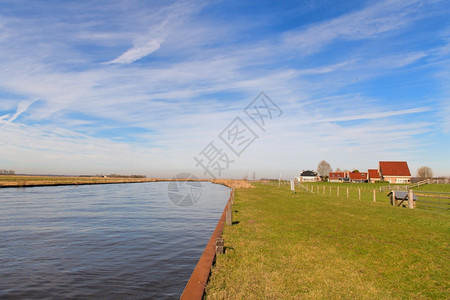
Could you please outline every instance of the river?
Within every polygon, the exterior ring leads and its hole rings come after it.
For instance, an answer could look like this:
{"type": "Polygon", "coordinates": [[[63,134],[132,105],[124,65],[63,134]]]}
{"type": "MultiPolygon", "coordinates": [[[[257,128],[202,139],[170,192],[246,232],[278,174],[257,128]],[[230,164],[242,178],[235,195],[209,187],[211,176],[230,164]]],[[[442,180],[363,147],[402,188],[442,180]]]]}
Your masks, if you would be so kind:
{"type": "Polygon", "coordinates": [[[73,299],[77,298],[102,299],[178,299],[214,229],[228,199],[230,188],[210,183],[201,183],[201,196],[194,206],[180,207],[172,203],[168,195],[168,182],[151,182],[147,183],[19,188],[0,189],[0,298],[25,299],[73,299]]]}

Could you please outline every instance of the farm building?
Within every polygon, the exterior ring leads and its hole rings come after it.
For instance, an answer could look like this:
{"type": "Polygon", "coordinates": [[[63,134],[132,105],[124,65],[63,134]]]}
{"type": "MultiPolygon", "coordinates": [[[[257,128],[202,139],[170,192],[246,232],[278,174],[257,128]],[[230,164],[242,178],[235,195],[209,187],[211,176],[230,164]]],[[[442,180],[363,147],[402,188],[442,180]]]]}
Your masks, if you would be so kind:
{"type": "Polygon", "coordinates": [[[317,175],[317,173],[311,170],[306,170],[308,171],[304,171],[300,174],[299,181],[302,182],[316,182],[321,181],[321,180],[320,176],[317,175]]]}
{"type": "Polygon", "coordinates": [[[329,182],[340,182],[344,181],[345,176],[346,177],[344,172],[330,172],[328,178],[329,182]]]}
{"type": "Polygon", "coordinates": [[[329,175],[329,182],[346,182],[359,183],[368,182],[368,174],[367,172],[363,172],[355,171],[349,172],[345,171],[347,172],[330,172],[329,175]]]}
{"type": "Polygon", "coordinates": [[[404,183],[411,183],[411,174],[408,166],[406,161],[380,161],[378,170],[381,180],[399,184],[404,183]]]}
{"type": "Polygon", "coordinates": [[[348,177],[350,178],[350,182],[355,183],[363,183],[368,182],[368,174],[367,172],[363,172],[353,171],[348,173],[348,177]]]}

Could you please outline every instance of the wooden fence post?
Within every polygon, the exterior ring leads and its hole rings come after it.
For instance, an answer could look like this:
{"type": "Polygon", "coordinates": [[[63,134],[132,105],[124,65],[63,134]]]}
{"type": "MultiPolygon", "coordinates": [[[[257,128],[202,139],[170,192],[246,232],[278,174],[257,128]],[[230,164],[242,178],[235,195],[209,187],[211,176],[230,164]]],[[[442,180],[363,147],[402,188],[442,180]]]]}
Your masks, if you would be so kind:
{"type": "Polygon", "coordinates": [[[217,238],[216,241],[216,255],[219,255],[224,253],[224,239],[222,238],[217,238]]]}
{"type": "Polygon", "coordinates": [[[339,185],[337,188],[337,196],[339,196],[339,185]]]}
{"type": "Polygon", "coordinates": [[[391,204],[394,206],[396,206],[396,203],[395,192],[393,189],[391,192],[391,204]]]}
{"type": "Polygon", "coordinates": [[[359,198],[360,201],[361,199],[361,188],[358,188],[359,198]]]}
{"type": "Polygon", "coordinates": [[[347,194],[347,198],[349,198],[349,190],[348,186],[346,190],[347,194]]]}
{"type": "Polygon", "coordinates": [[[228,225],[232,225],[232,213],[231,204],[228,204],[228,208],[226,212],[226,224],[228,225]]]}
{"type": "Polygon", "coordinates": [[[408,198],[408,207],[411,209],[415,208],[414,207],[414,194],[412,189],[410,189],[408,193],[409,193],[408,198]]]}
{"type": "Polygon", "coordinates": [[[376,191],[377,190],[373,189],[373,202],[376,202],[376,191]]]}
{"type": "Polygon", "coordinates": [[[330,185],[330,196],[332,193],[332,187],[330,185]]]}

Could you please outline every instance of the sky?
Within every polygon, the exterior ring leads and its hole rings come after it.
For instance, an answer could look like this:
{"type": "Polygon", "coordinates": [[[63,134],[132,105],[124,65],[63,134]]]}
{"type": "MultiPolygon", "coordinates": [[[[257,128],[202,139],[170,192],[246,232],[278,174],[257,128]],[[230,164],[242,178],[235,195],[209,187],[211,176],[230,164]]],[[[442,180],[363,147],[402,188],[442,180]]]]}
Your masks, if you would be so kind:
{"type": "Polygon", "coordinates": [[[332,168],[365,171],[369,168],[377,168],[379,161],[407,161],[413,176],[421,165],[431,166],[435,176],[450,176],[450,2],[446,0],[329,1],[325,0],[282,1],[66,1],[0,0],[0,168],[26,174],[142,174],[151,177],[172,177],[180,173],[191,173],[198,177],[243,178],[291,178],[308,169],[316,169],[321,159],[329,162],[332,168]]]}

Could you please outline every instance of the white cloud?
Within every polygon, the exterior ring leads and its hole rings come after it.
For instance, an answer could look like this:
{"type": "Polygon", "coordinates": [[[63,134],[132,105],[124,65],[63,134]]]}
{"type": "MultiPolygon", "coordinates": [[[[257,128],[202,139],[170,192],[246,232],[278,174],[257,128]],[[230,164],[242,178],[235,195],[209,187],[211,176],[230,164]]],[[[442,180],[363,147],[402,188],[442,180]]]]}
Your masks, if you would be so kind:
{"type": "MultiPolygon", "coordinates": [[[[196,7],[185,10],[186,6],[156,10],[150,18],[146,12],[130,12],[131,17],[118,20],[113,30],[86,23],[81,24],[82,31],[72,32],[67,25],[59,28],[58,38],[67,34],[67,38],[39,40],[40,49],[34,41],[12,39],[0,45],[0,88],[27,99],[43,99],[38,105],[28,106],[26,101],[14,106],[9,105],[3,110],[8,114],[0,117],[0,123],[13,122],[0,130],[0,156],[11,161],[10,168],[15,169],[14,164],[31,165],[39,163],[41,169],[61,162],[60,172],[70,169],[75,173],[84,167],[94,172],[113,166],[135,168],[145,166],[148,173],[170,168],[193,169],[192,156],[202,150],[262,89],[286,112],[276,125],[276,134],[262,136],[246,157],[238,162],[241,168],[251,168],[256,165],[266,169],[275,168],[298,169],[314,160],[313,168],[329,154],[341,167],[348,167],[339,156],[351,154],[356,163],[379,156],[410,155],[412,141],[415,136],[429,130],[433,125],[418,122],[416,118],[403,118],[402,126],[398,126],[393,117],[421,113],[431,120],[434,112],[423,106],[434,103],[418,103],[418,99],[411,99],[410,103],[398,103],[364,94],[364,89],[351,88],[355,78],[365,81],[396,72],[395,68],[419,61],[431,52],[415,50],[373,55],[354,50],[332,62],[319,60],[302,60],[302,55],[293,54],[286,46],[315,51],[336,40],[367,39],[405,27],[413,20],[417,8],[396,1],[385,1],[357,12],[286,35],[284,44],[278,43],[280,36],[260,38],[256,41],[236,43],[247,29],[232,22],[224,23],[192,17],[196,7]],[[82,45],[91,44],[102,49],[97,56],[89,51],[77,53],[80,40],[82,45]],[[132,64],[138,60],[156,52],[155,63],[132,64]],[[113,133],[127,127],[146,129],[142,132],[113,133]],[[50,124],[46,126],[26,126],[29,120],[50,124]],[[101,138],[101,131],[112,132],[112,136],[101,138]],[[129,142],[129,134],[139,138],[139,142],[129,142]],[[338,122],[364,120],[343,126],[338,122]],[[27,118],[17,119],[26,110],[27,118]],[[61,51],[61,43],[71,51],[61,51]],[[129,44],[134,46],[120,54],[129,44]],[[388,9],[385,17],[382,8],[388,9]],[[73,64],[78,59],[83,63],[73,64]]],[[[25,29],[11,27],[12,36],[42,37],[52,26],[32,26],[24,20],[25,29]]]]}
{"type": "Polygon", "coordinates": [[[16,111],[7,121],[10,123],[14,121],[32,105],[36,100],[32,100],[30,101],[22,101],[19,103],[16,111]]]}
{"type": "MultiPolygon", "coordinates": [[[[383,1],[359,11],[341,16],[334,19],[310,26],[308,28],[290,32],[284,35],[284,45],[300,50],[300,54],[305,55],[311,54],[319,51],[326,45],[332,43],[336,40],[355,40],[366,39],[374,37],[404,28],[418,17],[415,13],[421,10],[426,3],[436,1],[426,1],[416,0],[412,1],[392,0],[383,1]]],[[[424,18],[424,15],[419,16],[424,18]]]]}
{"type": "Polygon", "coordinates": [[[152,40],[143,45],[137,45],[127,51],[118,57],[110,61],[106,63],[108,64],[127,64],[131,63],[151,54],[159,49],[163,41],[161,40],[152,40]]]}
{"type": "Polygon", "coordinates": [[[340,122],[347,121],[364,120],[379,119],[408,114],[412,114],[426,112],[432,109],[425,107],[420,107],[418,108],[413,108],[404,110],[392,111],[379,112],[366,114],[362,114],[347,116],[342,116],[330,118],[326,118],[315,121],[315,122],[340,122]]]}

